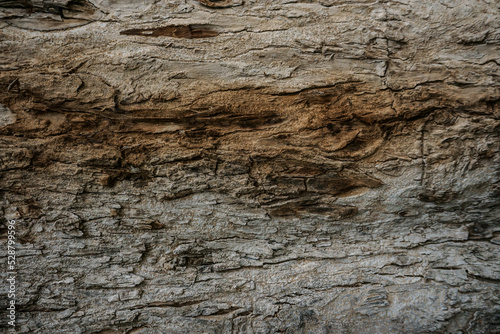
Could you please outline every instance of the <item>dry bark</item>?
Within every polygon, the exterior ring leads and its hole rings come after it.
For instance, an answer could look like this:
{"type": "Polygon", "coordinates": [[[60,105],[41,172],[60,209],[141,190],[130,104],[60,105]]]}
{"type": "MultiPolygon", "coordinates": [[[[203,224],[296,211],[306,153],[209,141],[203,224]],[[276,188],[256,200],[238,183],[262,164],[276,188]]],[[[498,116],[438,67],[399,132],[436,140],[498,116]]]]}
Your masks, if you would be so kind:
{"type": "MultiPolygon", "coordinates": [[[[500,20],[498,2],[469,0],[416,1],[270,0],[225,1],[0,0],[0,188],[1,238],[5,242],[7,218],[18,221],[18,333],[500,333],[499,119],[500,84],[499,79],[500,20]]],[[[7,304],[6,291],[2,284],[0,304],[3,313],[7,304]]],[[[0,327],[7,329],[6,318],[1,316],[0,327]]]]}

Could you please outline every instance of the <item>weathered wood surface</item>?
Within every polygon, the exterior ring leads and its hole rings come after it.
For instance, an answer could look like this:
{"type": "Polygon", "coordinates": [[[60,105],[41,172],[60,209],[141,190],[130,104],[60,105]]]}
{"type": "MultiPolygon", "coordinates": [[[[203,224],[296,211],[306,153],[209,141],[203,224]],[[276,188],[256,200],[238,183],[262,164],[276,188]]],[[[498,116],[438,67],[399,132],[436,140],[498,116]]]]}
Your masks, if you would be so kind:
{"type": "MultiPolygon", "coordinates": [[[[500,333],[499,121],[500,10],[498,1],[456,0],[351,1],[343,0],[238,1],[68,0],[0,1],[0,210],[3,226],[14,217],[18,222],[18,333],[500,333]]],[[[4,313],[7,293],[2,283],[0,303],[4,313]]],[[[0,326],[6,330],[6,318],[2,316],[0,326]]]]}

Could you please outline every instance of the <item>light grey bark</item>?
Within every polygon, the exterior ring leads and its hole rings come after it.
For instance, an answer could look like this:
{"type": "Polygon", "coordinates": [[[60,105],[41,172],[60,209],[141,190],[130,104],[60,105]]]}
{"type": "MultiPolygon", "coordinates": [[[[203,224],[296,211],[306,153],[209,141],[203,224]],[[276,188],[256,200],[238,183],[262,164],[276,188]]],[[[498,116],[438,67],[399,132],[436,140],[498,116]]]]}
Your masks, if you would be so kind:
{"type": "MultiPolygon", "coordinates": [[[[18,333],[500,333],[499,118],[500,10],[498,1],[455,0],[351,1],[342,0],[242,1],[149,0],[0,1],[0,196],[2,264],[6,259],[7,218],[18,222],[18,333]]],[[[1,313],[8,303],[3,267],[0,295],[1,313]]],[[[6,317],[1,314],[0,328],[7,330],[6,317]]]]}

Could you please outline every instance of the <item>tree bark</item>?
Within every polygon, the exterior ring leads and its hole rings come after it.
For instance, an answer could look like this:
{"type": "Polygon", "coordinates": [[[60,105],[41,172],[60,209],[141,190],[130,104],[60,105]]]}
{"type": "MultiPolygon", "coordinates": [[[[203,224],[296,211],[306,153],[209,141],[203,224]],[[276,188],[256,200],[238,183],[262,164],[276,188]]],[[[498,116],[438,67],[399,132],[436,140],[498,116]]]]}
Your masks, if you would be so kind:
{"type": "MultiPolygon", "coordinates": [[[[499,79],[500,19],[498,2],[469,0],[417,1],[271,0],[173,0],[169,1],[53,0],[0,1],[0,196],[2,263],[7,263],[8,221],[15,219],[17,244],[16,332],[26,333],[500,333],[499,119],[500,84],[499,79]]],[[[6,271],[1,272],[0,308],[3,315],[8,305],[6,271]]],[[[11,328],[2,314],[0,327],[11,328]]]]}

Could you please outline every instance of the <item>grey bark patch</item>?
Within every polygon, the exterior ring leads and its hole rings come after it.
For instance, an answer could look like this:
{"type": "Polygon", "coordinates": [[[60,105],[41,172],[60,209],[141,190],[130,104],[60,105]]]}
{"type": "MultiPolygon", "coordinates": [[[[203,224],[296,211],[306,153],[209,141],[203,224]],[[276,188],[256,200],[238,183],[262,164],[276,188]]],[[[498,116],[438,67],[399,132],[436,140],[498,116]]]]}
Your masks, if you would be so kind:
{"type": "Polygon", "coordinates": [[[0,127],[2,127],[15,123],[16,119],[16,115],[8,108],[2,104],[0,104],[0,127]]]}

